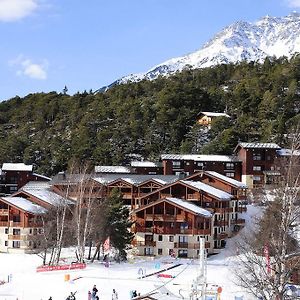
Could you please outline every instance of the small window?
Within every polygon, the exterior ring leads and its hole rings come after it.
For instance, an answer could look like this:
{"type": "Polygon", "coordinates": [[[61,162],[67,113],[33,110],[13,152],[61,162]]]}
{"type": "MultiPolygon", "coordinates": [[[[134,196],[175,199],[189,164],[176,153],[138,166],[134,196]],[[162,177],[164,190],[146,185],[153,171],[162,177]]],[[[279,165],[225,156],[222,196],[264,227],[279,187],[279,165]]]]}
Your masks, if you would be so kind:
{"type": "Polygon", "coordinates": [[[172,161],[173,168],[180,168],[181,166],[181,162],[179,161],[172,161]]]}
{"type": "Polygon", "coordinates": [[[188,166],[190,165],[190,162],[188,162],[184,163],[188,166]]]}
{"type": "Polygon", "coordinates": [[[162,249],[160,248],[158,248],[158,255],[162,255],[162,249]]]}
{"type": "Polygon", "coordinates": [[[5,234],[8,234],[9,232],[9,228],[5,228],[5,234]]]}
{"type": "Polygon", "coordinates": [[[174,236],[169,236],[169,242],[174,242],[174,236]]]}
{"type": "Polygon", "coordinates": [[[234,168],[234,163],[226,163],[225,166],[226,169],[229,170],[233,170],[234,168]]]}
{"type": "Polygon", "coordinates": [[[202,162],[197,162],[197,166],[200,167],[204,167],[204,163],[202,162]]]}
{"type": "Polygon", "coordinates": [[[5,246],[8,246],[8,241],[5,241],[5,246]]]}
{"type": "Polygon", "coordinates": [[[253,160],[259,161],[257,160],[262,160],[262,157],[260,153],[253,153],[253,160]]]}
{"type": "Polygon", "coordinates": [[[261,171],[262,170],[262,166],[253,166],[253,171],[261,171]]]}
{"type": "Polygon", "coordinates": [[[227,175],[225,176],[232,178],[234,178],[235,174],[232,172],[228,172],[224,174],[227,175]]]}
{"type": "Polygon", "coordinates": [[[261,177],[259,176],[253,176],[253,181],[260,181],[261,179],[261,177]]]}
{"type": "Polygon", "coordinates": [[[163,236],[162,235],[158,235],[158,241],[162,241],[163,240],[163,236]]]}
{"type": "Polygon", "coordinates": [[[20,241],[13,241],[13,248],[20,248],[20,241]]]}

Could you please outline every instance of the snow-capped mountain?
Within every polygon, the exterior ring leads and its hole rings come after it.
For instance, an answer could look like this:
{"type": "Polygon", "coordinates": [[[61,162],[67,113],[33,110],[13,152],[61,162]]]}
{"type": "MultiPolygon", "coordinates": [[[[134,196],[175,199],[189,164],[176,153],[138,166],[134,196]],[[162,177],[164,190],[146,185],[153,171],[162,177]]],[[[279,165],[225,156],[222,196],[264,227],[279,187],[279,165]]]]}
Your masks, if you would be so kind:
{"type": "Polygon", "coordinates": [[[277,57],[284,56],[290,57],[296,52],[300,52],[300,14],[295,12],[285,17],[274,17],[266,16],[254,23],[239,21],[225,28],[199,50],[190,54],[180,57],[168,60],[152,68],[148,71],[144,73],[132,74],[118,80],[113,84],[124,83],[130,81],[138,81],[144,79],[152,80],[156,78],[160,75],[166,76],[175,72],[183,70],[187,66],[194,68],[202,68],[224,63],[238,62],[243,60],[250,61],[261,61],[268,56],[273,56],[277,57]]]}

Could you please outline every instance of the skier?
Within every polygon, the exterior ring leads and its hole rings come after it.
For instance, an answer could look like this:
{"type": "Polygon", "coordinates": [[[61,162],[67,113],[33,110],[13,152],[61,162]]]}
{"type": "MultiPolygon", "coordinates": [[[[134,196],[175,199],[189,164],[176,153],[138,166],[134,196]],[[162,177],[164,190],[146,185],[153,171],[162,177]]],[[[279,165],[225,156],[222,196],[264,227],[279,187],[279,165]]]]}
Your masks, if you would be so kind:
{"type": "Polygon", "coordinates": [[[76,291],[75,293],[71,292],[72,293],[68,296],[66,300],[76,300],[75,295],[76,291]]]}
{"type": "Polygon", "coordinates": [[[91,300],[92,296],[91,292],[89,290],[88,292],[88,300],[91,300]]]}
{"type": "Polygon", "coordinates": [[[98,289],[97,290],[96,285],[94,285],[92,291],[92,300],[97,300],[97,297],[98,297],[99,300],[99,297],[97,295],[98,289]]]}
{"type": "Polygon", "coordinates": [[[114,290],[116,289],[113,289],[112,296],[112,300],[118,300],[118,293],[114,290]]]}

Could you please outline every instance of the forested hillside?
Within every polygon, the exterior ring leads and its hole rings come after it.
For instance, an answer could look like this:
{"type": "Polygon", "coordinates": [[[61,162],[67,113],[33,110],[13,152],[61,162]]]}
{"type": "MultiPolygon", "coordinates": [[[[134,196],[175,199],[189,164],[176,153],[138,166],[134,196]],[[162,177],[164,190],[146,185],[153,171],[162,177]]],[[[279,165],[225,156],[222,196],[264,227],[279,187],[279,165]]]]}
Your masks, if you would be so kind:
{"type": "Polygon", "coordinates": [[[16,97],[0,103],[0,162],[24,162],[36,165],[39,172],[50,175],[66,168],[71,158],[90,161],[94,164],[117,164],[126,163],[127,154],[141,154],[144,158],[155,159],[163,152],[230,154],[238,141],[274,141],[280,144],[284,143],[284,137],[292,125],[300,122],[300,55],[296,55],[289,62],[286,58],[265,60],[264,64],[248,63],[222,65],[212,68],[193,70],[188,69],[169,78],[159,78],[154,81],[145,81],[114,86],[104,93],[78,93],[73,96],[58,92],[31,94],[23,98],[16,97]],[[208,137],[210,141],[203,146],[202,140],[207,138],[207,133],[203,133],[196,124],[197,114],[201,111],[211,111],[222,112],[225,110],[231,116],[231,120],[220,119],[214,123],[208,137]]]}

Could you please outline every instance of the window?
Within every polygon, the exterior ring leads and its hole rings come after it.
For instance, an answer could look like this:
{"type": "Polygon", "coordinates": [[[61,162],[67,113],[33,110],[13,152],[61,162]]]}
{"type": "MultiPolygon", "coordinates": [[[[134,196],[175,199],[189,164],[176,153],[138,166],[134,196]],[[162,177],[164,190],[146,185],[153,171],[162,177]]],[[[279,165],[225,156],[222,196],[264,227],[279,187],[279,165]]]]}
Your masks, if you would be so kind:
{"type": "Polygon", "coordinates": [[[5,241],[5,246],[8,246],[8,241],[5,241]]]}
{"type": "Polygon", "coordinates": [[[20,229],[13,229],[13,235],[20,235],[20,229]]]}
{"type": "Polygon", "coordinates": [[[188,251],[184,249],[183,251],[183,249],[179,249],[178,252],[178,257],[187,258],[188,254],[188,251]]]}
{"type": "Polygon", "coordinates": [[[169,242],[174,242],[174,236],[169,236],[169,242]]]}
{"type": "Polygon", "coordinates": [[[261,179],[261,177],[259,176],[253,176],[253,181],[260,181],[261,179]]]}
{"type": "Polygon", "coordinates": [[[188,166],[190,165],[190,162],[188,162],[184,163],[188,166]]]}
{"type": "Polygon", "coordinates": [[[169,249],[169,254],[170,256],[174,256],[175,254],[174,250],[173,249],[169,249]]]}
{"type": "Polygon", "coordinates": [[[179,236],[179,243],[188,243],[188,236],[179,236]]]}
{"type": "Polygon", "coordinates": [[[18,182],[18,178],[14,176],[12,177],[10,177],[10,183],[17,183],[18,182]]]}
{"type": "Polygon", "coordinates": [[[32,229],[29,229],[29,234],[32,234],[32,229]]]}
{"type": "Polygon", "coordinates": [[[229,170],[233,170],[234,168],[234,163],[226,163],[225,166],[226,169],[229,170]]]}
{"type": "Polygon", "coordinates": [[[235,174],[232,172],[228,172],[224,174],[228,177],[234,178],[235,174]]]}
{"type": "Polygon", "coordinates": [[[9,228],[5,228],[5,234],[8,234],[9,232],[9,228]]]}
{"type": "Polygon", "coordinates": [[[261,160],[262,160],[262,157],[260,153],[253,153],[253,160],[258,160],[256,161],[261,160]]]}
{"type": "Polygon", "coordinates": [[[10,192],[11,193],[18,191],[17,190],[17,186],[12,186],[9,188],[10,192]]]}
{"type": "Polygon", "coordinates": [[[163,240],[163,236],[162,235],[158,235],[158,241],[162,241],[163,240]]]}
{"type": "Polygon", "coordinates": [[[173,168],[180,168],[181,166],[181,162],[179,161],[172,161],[173,168]]]}
{"type": "Polygon", "coordinates": [[[162,255],[162,249],[160,248],[158,248],[158,255],[162,255]]]}
{"type": "Polygon", "coordinates": [[[20,248],[20,241],[13,241],[13,248],[20,248]]]}
{"type": "Polygon", "coordinates": [[[253,171],[261,171],[262,170],[262,166],[253,166],[253,171]]]}

